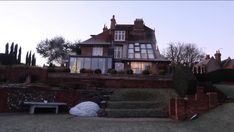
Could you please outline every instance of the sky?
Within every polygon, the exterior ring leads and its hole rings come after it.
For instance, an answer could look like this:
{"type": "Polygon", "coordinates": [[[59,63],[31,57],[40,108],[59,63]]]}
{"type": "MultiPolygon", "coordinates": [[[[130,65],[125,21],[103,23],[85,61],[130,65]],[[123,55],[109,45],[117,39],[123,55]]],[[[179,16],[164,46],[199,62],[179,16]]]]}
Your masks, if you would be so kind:
{"type": "MultiPolygon", "coordinates": [[[[34,53],[36,53],[36,47],[39,42],[47,38],[50,39],[56,36],[63,36],[67,41],[74,42],[79,40],[83,41],[89,38],[91,34],[97,34],[101,32],[105,23],[109,29],[111,16],[115,15],[117,24],[133,24],[136,18],[143,18],[145,25],[155,30],[155,32],[159,48],[161,52],[167,47],[169,42],[179,42],[194,43],[206,53],[213,56],[216,51],[220,50],[222,55],[222,59],[226,59],[228,57],[234,58],[234,2],[232,1],[148,1],[0,1],[0,53],[5,53],[5,44],[14,42],[15,43],[22,47],[22,61],[24,64],[26,52],[31,50],[34,53]]],[[[42,58],[39,54],[36,54],[37,61],[37,65],[41,66],[46,63],[46,59],[42,58]]]]}

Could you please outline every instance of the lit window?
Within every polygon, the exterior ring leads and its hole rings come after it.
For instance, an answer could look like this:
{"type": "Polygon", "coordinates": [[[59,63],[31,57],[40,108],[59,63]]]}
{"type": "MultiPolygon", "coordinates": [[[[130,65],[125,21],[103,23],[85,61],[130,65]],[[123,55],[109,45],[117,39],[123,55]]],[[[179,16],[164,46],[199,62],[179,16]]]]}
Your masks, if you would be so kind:
{"type": "Polygon", "coordinates": [[[116,46],[114,50],[114,58],[122,58],[122,46],[116,46]]]}
{"type": "Polygon", "coordinates": [[[125,41],[125,31],[115,31],[115,35],[114,40],[117,41],[125,41]]]}
{"type": "Polygon", "coordinates": [[[103,54],[103,48],[101,47],[93,47],[93,53],[92,51],[93,55],[94,56],[102,56],[103,54]]]}

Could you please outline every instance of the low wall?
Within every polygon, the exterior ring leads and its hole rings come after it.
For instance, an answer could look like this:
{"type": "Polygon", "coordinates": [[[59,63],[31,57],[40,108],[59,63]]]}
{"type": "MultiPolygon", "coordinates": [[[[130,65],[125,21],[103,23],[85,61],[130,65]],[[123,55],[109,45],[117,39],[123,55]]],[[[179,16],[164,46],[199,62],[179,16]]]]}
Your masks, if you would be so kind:
{"type": "Polygon", "coordinates": [[[79,91],[75,90],[53,90],[34,88],[0,88],[0,112],[24,112],[28,111],[28,107],[27,107],[22,103],[25,101],[32,101],[43,102],[43,100],[48,100],[48,102],[63,102],[67,103],[67,108],[70,108],[78,103],[80,99],[80,95],[79,91]]]}
{"type": "Polygon", "coordinates": [[[0,72],[3,77],[7,79],[5,80],[16,82],[24,82],[26,79],[27,75],[30,75],[31,77],[31,79],[36,80],[46,80],[48,76],[48,74],[47,69],[42,68],[38,67],[13,67],[7,66],[9,67],[1,68],[0,67],[0,72]]]}
{"type": "Polygon", "coordinates": [[[63,82],[62,84],[70,87],[71,88],[86,88],[93,87],[112,88],[172,88],[173,86],[172,80],[170,79],[162,79],[152,76],[128,76],[130,75],[122,76],[116,76],[108,75],[110,76],[104,75],[89,75],[83,76],[85,75],[81,75],[63,74],[65,75],[59,74],[49,74],[48,78],[48,82],[52,84],[61,84],[59,83],[63,82]]]}
{"type": "Polygon", "coordinates": [[[198,87],[200,88],[197,88],[197,93],[194,95],[187,96],[184,98],[174,98],[170,99],[169,110],[169,116],[174,119],[179,120],[184,120],[184,119],[192,117],[193,115],[198,113],[202,113],[211,109],[212,109],[218,105],[219,105],[218,96],[219,95],[215,92],[211,92],[205,93],[203,88],[202,87],[198,87]]]}

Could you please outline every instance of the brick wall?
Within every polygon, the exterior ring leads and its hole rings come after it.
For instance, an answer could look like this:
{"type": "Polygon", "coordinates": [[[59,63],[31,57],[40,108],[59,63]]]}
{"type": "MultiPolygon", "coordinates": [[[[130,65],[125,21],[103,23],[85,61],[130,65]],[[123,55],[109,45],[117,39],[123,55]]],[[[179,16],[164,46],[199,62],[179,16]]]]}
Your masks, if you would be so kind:
{"type": "Polygon", "coordinates": [[[205,93],[203,88],[202,87],[198,87],[197,89],[197,93],[194,95],[187,96],[184,98],[174,98],[170,99],[169,110],[169,116],[174,119],[179,120],[184,120],[184,119],[192,117],[194,114],[198,113],[202,113],[211,109],[219,105],[218,96],[219,95],[215,92],[211,92],[205,93]]]}
{"type": "Polygon", "coordinates": [[[0,88],[0,112],[28,112],[28,107],[27,107],[24,105],[23,104],[24,101],[32,101],[41,102],[44,100],[48,100],[48,102],[63,102],[67,103],[67,108],[70,108],[79,103],[80,99],[80,92],[76,90],[53,90],[37,88],[0,88]]]}
{"type": "Polygon", "coordinates": [[[0,69],[0,73],[8,80],[16,82],[23,81],[25,81],[21,79],[25,79],[27,75],[31,75],[31,77],[35,78],[37,80],[46,80],[48,76],[48,74],[47,69],[40,68],[34,67],[24,67],[26,68],[18,67],[8,67],[6,68],[0,69]]]}
{"type": "Polygon", "coordinates": [[[90,86],[91,87],[113,88],[172,88],[172,80],[160,80],[155,77],[151,77],[148,79],[147,77],[141,76],[143,77],[125,76],[121,76],[117,77],[113,76],[97,75],[93,75],[95,74],[84,76],[86,75],[78,74],[74,75],[70,74],[69,75],[67,74],[61,75],[63,74],[50,74],[48,78],[49,83],[58,84],[62,82],[63,82],[63,85],[66,85],[70,87],[71,88],[86,88],[90,86]]]}

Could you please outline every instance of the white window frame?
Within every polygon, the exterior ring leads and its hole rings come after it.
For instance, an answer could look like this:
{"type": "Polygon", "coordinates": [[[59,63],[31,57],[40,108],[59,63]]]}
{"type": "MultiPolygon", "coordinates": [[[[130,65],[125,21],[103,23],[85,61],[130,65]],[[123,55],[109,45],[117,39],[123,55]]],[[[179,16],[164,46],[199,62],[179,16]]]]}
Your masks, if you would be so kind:
{"type": "Polygon", "coordinates": [[[115,46],[114,53],[114,58],[122,58],[123,48],[122,46],[115,46]]]}
{"type": "Polygon", "coordinates": [[[94,56],[103,56],[103,47],[93,47],[92,54],[94,56]]]}
{"type": "Polygon", "coordinates": [[[115,31],[114,40],[117,41],[125,41],[125,31],[115,31]]]}

